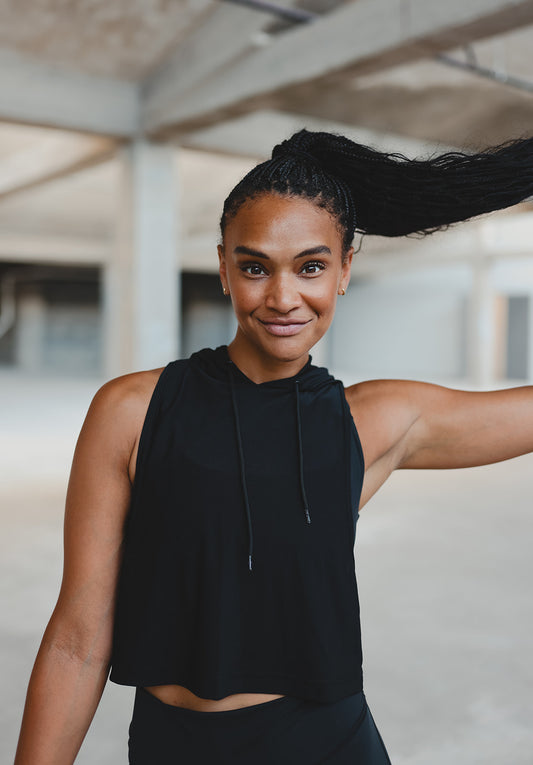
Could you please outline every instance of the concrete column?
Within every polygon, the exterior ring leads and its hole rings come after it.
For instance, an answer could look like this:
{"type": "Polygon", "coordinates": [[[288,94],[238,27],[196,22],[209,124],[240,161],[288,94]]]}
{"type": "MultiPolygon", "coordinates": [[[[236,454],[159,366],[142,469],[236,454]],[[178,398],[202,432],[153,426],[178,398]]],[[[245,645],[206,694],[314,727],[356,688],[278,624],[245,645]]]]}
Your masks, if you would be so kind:
{"type": "Polygon", "coordinates": [[[494,293],[491,282],[491,264],[488,258],[481,258],[472,265],[472,286],[469,310],[469,319],[467,353],[467,366],[469,379],[475,387],[486,388],[493,386],[495,374],[495,348],[496,338],[495,334],[494,293]]]}
{"type": "Polygon", "coordinates": [[[179,355],[179,319],[178,224],[177,217],[178,209],[175,148],[169,145],[142,140],[137,140],[121,150],[121,171],[116,246],[104,273],[104,363],[106,377],[162,366],[179,355]]]}
{"type": "Polygon", "coordinates": [[[17,368],[29,372],[41,372],[43,367],[44,341],[46,314],[46,303],[39,288],[26,286],[21,293],[17,308],[16,334],[15,341],[15,361],[17,368]]]}

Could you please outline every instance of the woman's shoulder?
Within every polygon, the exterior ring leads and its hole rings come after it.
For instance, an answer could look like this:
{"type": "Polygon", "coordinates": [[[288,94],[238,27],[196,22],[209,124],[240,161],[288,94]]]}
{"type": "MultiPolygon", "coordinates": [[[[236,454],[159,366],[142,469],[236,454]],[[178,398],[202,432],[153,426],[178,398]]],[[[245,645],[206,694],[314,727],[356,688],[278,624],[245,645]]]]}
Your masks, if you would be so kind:
{"type": "Polygon", "coordinates": [[[89,410],[92,414],[93,418],[105,421],[113,430],[122,432],[124,439],[131,441],[135,439],[142,424],[151,398],[158,380],[165,367],[158,367],[154,369],[147,369],[137,372],[131,372],[111,378],[101,385],[93,396],[89,410]]]}
{"type": "Polygon", "coordinates": [[[419,394],[422,389],[430,384],[419,381],[401,379],[381,378],[365,380],[344,387],[346,398],[352,408],[362,409],[375,405],[381,407],[388,404],[395,406],[403,404],[419,394]]]}
{"type": "Polygon", "coordinates": [[[104,406],[119,407],[120,410],[132,413],[137,409],[141,409],[148,404],[157,383],[165,367],[156,368],[128,373],[110,379],[101,385],[95,394],[93,400],[104,406]]]}
{"type": "Polygon", "coordinates": [[[92,399],[86,419],[93,424],[93,431],[98,432],[100,439],[111,439],[115,445],[121,444],[127,456],[130,478],[133,482],[132,466],[134,463],[140,435],[149,404],[158,381],[165,367],[156,368],[128,373],[109,379],[98,388],[92,399]]]}

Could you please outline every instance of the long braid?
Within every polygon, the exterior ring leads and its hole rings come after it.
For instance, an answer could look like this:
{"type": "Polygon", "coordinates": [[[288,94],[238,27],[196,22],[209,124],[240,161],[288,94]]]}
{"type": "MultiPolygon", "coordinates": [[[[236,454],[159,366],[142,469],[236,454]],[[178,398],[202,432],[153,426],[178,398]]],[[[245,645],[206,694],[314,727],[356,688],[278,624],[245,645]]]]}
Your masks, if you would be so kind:
{"type": "Polygon", "coordinates": [[[477,153],[454,151],[423,159],[410,159],[401,154],[381,152],[334,133],[309,131],[304,128],[274,147],[271,159],[256,166],[239,182],[225,201],[221,223],[222,235],[227,221],[233,216],[244,201],[264,192],[306,197],[325,208],[337,218],[343,231],[343,244],[345,251],[350,245],[355,232],[392,237],[416,233],[424,235],[446,228],[451,224],[499,209],[507,208],[533,196],[533,138],[517,138],[477,153]]]}

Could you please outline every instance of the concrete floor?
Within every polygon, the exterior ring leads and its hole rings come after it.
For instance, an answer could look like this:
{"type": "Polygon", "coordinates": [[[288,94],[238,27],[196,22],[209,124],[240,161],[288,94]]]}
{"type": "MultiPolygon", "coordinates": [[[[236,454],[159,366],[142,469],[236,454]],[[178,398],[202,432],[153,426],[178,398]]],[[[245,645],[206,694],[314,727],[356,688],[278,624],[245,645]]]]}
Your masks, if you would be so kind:
{"type": "MultiPolygon", "coordinates": [[[[458,471],[398,471],[361,512],[356,549],[363,627],[366,696],[395,765],[533,765],[533,601],[532,514],[531,479],[533,456],[529,455],[497,465],[458,471]]],[[[90,400],[103,380],[32,378],[5,370],[0,372],[0,524],[1,693],[0,762],[12,762],[23,706],[27,681],[44,627],[57,597],[62,565],[62,518],[66,486],[75,442],[90,400]]],[[[133,697],[132,690],[109,683],[77,761],[82,765],[118,765],[127,761],[126,742],[133,697]]]]}

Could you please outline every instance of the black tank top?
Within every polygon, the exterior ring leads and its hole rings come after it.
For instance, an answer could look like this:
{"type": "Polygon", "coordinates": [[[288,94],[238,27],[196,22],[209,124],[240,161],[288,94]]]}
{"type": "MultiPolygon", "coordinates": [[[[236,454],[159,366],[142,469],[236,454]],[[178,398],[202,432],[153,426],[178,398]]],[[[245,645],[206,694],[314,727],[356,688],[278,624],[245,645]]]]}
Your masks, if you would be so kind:
{"type": "Polygon", "coordinates": [[[118,584],[110,680],[135,687],[177,683],[206,699],[219,699],[239,692],[284,694],[328,703],[362,690],[362,657],[358,599],[354,555],[355,530],[364,471],[362,448],[340,381],[309,360],[296,376],[256,384],[231,363],[226,345],[193,353],[189,359],[171,361],[164,369],[155,386],[141,431],[131,503],[125,526],[123,560],[118,584]]]}

